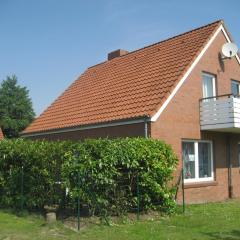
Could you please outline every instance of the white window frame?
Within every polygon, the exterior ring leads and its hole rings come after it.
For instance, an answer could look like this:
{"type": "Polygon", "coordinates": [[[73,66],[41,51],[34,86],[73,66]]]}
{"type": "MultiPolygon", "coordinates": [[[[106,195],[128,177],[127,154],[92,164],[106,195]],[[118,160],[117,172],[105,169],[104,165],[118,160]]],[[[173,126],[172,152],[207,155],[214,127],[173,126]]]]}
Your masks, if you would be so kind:
{"type": "MultiPolygon", "coordinates": [[[[232,79],[231,80],[231,88],[232,88],[232,84],[233,82],[238,85],[238,91],[240,95],[240,82],[236,80],[232,79]]],[[[232,91],[231,93],[233,94],[232,91]]],[[[231,89],[231,90],[232,90],[233,89],[231,89]]],[[[234,95],[234,97],[235,97],[235,96],[234,95]]]]}
{"type": "MultiPolygon", "coordinates": [[[[215,75],[208,73],[202,72],[202,94],[203,98],[207,98],[204,96],[204,82],[203,77],[205,76],[210,77],[212,78],[213,86],[213,97],[217,96],[216,95],[216,79],[215,75]]],[[[213,98],[213,100],[216,100],[216,98],[213,98]]]]}
{"type": "MultiPolygon", "coordinates": [[[[187,179],[184,178],[184,182],[187,183],[202,182],[213,181],[214,179],[213,161],[213,146],[212,141],[208,140],[182,140],[182,143],[187,142],[194,143],[195,162],[195,178],[187,179]],[[211,153],[211,177],[203,178],[199,178],[199,163],[198,148],[198,144],[199,142],[208,143],[210,143],[211,153]]],[[[182,155],[182,159],[183,169],[184,167],[184,160],[182,155]]]]}

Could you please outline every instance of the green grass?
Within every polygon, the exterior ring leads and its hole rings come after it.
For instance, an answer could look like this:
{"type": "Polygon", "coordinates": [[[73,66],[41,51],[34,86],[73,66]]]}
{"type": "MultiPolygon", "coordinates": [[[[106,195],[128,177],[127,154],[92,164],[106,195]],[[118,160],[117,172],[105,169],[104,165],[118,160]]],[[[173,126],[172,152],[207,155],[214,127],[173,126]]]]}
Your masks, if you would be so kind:
{"type": "Polygon", "coordinates": [[[66,228],[60,223],[48,226],[42,218],[34,216],[18,217],[12,214],[6,212],[0,211],[0,240],[5,239],[42,239],[46,240],[51,239],[64,239],[99,240],[154,240],[158,239],[175,240],[201,239],[222,240],[220,239],[231,240],[240,239],[240,201],[235,200],[222,203],[207,204],[187,206],[185,215],[179,214],[169,217],[162,217],[161,219],[152,221],[140,221],[131,223],[116,225],[111,227],[103,226],[96,226],[87,230],[83,230],[80,234],[66,228]]]}

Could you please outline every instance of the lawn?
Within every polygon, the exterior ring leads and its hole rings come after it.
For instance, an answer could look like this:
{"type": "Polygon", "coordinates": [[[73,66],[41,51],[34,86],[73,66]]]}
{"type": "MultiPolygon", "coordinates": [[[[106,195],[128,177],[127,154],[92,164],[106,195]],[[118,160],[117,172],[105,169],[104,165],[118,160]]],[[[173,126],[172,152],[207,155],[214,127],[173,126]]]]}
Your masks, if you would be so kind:
{"type": "Polygon", "coordinates": [[[128,223],[109,227],[105,226],[96,226],[78,233],[64,227],[60,222],[50,226],[46,224],[43,218],[35,216],[19,217],[4,211],[0,211],[0,239],[42,239],[46,240],[51,239],[65,239],[98,240],[147,240],[164,239],[169,240],[173,239],[184,240],[192,239],[196,240],[199,239],[203,240],[206,239],[219,240],[223,239],[228,240],[240,239],[240,200],[234,200],[221,203],[207,204],[187,206],[185,215],[179,214],[169,217],[163,217],[159,220],[149,221],[128,222],[128,223]]]}

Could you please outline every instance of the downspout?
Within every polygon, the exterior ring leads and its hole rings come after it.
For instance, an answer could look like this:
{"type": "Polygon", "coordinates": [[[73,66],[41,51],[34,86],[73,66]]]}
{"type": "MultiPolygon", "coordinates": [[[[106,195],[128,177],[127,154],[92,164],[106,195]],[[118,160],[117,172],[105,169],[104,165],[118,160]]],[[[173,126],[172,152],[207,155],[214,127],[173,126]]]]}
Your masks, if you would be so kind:
{"type": "Polygon", "coordinates": [[[151,123],[151,120],[149,116],[147,114],[144,119],[144,137],[147,138],[149,137],[149,134],[151,134],[148,128],[148,123],[151,123]]]}
{"type": "Polygon", "coordinates": [[[148,124],[147,119],[145,119],[144,124],[144,137],[147,138],[148,138],[148,124]]]}
{"type": "Polygon", "coordinates": [[[229,198],[232,198],[233,197],[233,193],[232,178],[232,169],[231,154],[230,136],[228,134],[226,139],[227,153],[227,157],[228,173],[228,190],[229,198]]]}

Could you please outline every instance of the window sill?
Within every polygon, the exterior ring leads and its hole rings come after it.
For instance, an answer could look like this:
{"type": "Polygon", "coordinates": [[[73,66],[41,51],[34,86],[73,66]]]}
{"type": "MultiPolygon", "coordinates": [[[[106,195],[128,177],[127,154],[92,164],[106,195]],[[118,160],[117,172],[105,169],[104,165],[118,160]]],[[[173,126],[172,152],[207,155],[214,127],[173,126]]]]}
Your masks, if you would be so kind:
{"type": "Polygon", "coordinates": [[[215,181],[205,181],[207,182],[202,182],[188,183],[184,183],[184,187],[185,189],[192,188],[197,188],[211,186],[216,186],[218,183],[215,181]]]}

